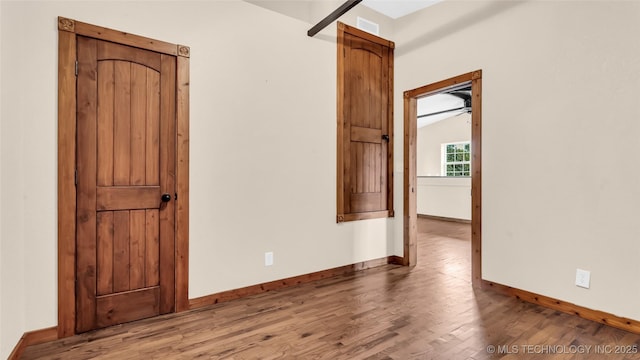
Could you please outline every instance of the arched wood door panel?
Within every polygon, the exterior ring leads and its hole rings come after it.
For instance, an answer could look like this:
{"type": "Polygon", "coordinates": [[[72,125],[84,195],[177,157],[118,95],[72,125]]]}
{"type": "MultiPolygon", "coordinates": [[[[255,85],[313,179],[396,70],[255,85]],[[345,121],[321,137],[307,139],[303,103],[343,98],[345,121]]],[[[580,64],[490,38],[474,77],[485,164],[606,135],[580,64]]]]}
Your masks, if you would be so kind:
{"type": "Polygon", "coordinates": [[[81,36],[77,40],[78,67],[77,88],[77,226],[76,243],[77,251],[76,274],[76,331],[81,332],[175,311],[175,227],[174,216],[176,129],[175,99],[176,57],[81,36]],[[161,194],[169,194],[169,201],[162,201],[161,194]]]}
{"type": "Polygon", "coordinates": [[[393,114],[392,96],[393,52],[393,43],[348,26],[339,22],[338,27],[338,171],[337,222],[380,217],[393,216],[392,186],[393,114]]]}

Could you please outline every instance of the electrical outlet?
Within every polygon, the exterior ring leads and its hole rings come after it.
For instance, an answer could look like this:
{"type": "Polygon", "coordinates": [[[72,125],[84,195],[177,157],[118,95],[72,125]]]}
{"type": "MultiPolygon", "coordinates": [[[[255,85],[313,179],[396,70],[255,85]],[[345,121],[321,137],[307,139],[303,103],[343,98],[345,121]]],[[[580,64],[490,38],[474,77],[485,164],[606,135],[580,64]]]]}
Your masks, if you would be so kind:
{"type": "Polygon", "coordinates": [[[274,262],[273,252],[266,252],[265,255],[265,266],[272,266],[274,262]]]}
{"type": "Polygon", "coordinates": [[[590,271],[579,269],[577,269],[576,272],[576,283],[575,281],[576,286],[581,287],[588,289],[589,289],[590,285],[590,271]]]}

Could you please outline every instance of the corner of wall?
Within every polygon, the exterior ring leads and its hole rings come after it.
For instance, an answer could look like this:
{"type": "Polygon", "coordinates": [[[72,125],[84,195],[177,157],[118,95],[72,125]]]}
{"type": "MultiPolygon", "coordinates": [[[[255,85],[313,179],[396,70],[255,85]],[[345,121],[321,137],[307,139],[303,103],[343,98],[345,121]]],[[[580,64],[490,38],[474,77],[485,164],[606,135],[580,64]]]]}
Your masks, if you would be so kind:
{"type": "MultiPolygon", "coordinates": [[[[2,9],[4,3],[0,2],[0,198],[2,198],[2,129],[2,118],[3,120],[2,111],[2,91],[1,84],[3,84],[2,77],[2,45],[4,42],[2,39],[2,25],[4,22],[2,19],[2,9]]],[[[3,282],[1,281],[2,277],[2,253],[2,243],[4,238],[2,235],[3,231],[2,230],[2,209],[0,205],[0,344],[5,343],[4,342],[3,335],[3,330],[2,301],[2,293],[3,295],[2,286],[3,282]]],[[[2,350],[3,347],[0,345],[0,356],[5,358],[5,354],[2,350]]]]}
{"type": "MultiPolygon", "coordinates": [[[[5,348],[7,347],[3,335],[4,334],[3,327],[4,322],[3,319],[3,301],[2,303],[3,290],[2,285],[5,283],[2,280],[2,265],[5,261],[2,261],[3,255],[2,249],[4,240],[2,223],[3,225],[2,206],[0,206],[0,357],[5,358],[9,355],[5,348]]],[[[2,15],[2,10],[5,2],[0,2],[0,198],[2,198],[3,189],[2,184],[3,173],[2,169],[3,165],[2,156],[2,134],[3,114],[2,109],[3,99],[2,95],[3,91],[2,84],[5,84],[2,80],[2,56],[3,50],[1,45],[5,43],[2,37],[2,29],[5,22],[2,15]]]]}

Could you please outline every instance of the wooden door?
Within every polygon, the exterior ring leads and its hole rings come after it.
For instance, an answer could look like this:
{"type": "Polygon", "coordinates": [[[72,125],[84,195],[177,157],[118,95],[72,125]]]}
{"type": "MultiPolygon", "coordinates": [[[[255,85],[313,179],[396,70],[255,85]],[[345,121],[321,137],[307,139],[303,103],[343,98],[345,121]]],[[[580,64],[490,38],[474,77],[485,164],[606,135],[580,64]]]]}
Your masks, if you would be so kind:
{"type": "Polygon", "coordinates": [[[174,216],[176,129],[175,95],[176,57],[155,52],[79,36],[77,43],[78,68],[77,85],[77,149],[76,318],[76,331],[81,332],[174,311],[175,301],[175,235],[174,216]]]}
{"type": "Polygon", "coordinates": [[[389,174],[388,163],[390,154],[389,150],[390,133],[389,129],[390,105],[390,87],[389,70],[392,53],[389,47],[345,31],[344,36],[344,134],[343,144],[344,154],[344,214],[382,211],[390,209],[387,203],[389,174]]]}

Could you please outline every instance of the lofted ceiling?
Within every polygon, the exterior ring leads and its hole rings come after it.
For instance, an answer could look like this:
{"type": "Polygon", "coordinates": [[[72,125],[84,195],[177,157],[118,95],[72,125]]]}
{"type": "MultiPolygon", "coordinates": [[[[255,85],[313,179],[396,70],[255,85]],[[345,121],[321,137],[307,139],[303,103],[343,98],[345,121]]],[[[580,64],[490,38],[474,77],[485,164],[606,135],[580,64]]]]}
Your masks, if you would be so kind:
{"type": "Polygon", "coordinates": [[[471,113],[471,87],[467,86],[459,89],[451,90],[420,98],[417,102],[417,123],[419,128],[456,116],[467,113],[471,113]]]}
{"type": "MultiPolygon", "coordinates": [[[[470,87],[452,91],[440,93],[425,97],[419,99],[417,103],[418,107],[417,111],[418,117],[417,121],[419,128],[456,116],[466,113],[470,113],[471,110],[470,105],[471,91],[470,87]]],[[[393,19],[397,19],[436,4],[445,0],[363,0],[361,4],[393,19]]]]}
{"type": "MultiPolygon", "coordinates": [[[[470,107],[466,107],[464,96],[460,94],[440,93],[418,99],[418,126],[422,127],[451,117],[470,112],[470,107]]],[[[324,2],[329,3],[335,3],[336,7],[342,4],[347,0],[313,0],[307,1],[275,0],[243,0],[255,5],[313,24],[317,22],[316,16],[311,16],[315,6],[324,2]]],[[[364,0],[357,6],[364,6],[395,20],[444,1],[445,0],[364,0]]]]}
{"type": "Polygon", "coordinates": [[[370,8],[393,19],[396,19],[425,8],[443,1],[444,0],[363,0],[361,4],[370,8]]]}
{"type": "MultiPolygon", "coordinates": [[[[244,0],[244,1],[276,12],[291,17],[313,24],[317,23],[323,17],[318,17],[315,13],[318,8],[328,8],[327,13],[322,15],[328,15],[331,10],[335,9],[344,4],[348,0],[244,0]]],[[[445,0],[363,0],[356,6],[364,6],[390,18],[395,20],[441,2],[445,0]]]]}

